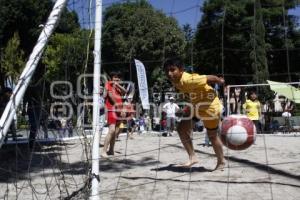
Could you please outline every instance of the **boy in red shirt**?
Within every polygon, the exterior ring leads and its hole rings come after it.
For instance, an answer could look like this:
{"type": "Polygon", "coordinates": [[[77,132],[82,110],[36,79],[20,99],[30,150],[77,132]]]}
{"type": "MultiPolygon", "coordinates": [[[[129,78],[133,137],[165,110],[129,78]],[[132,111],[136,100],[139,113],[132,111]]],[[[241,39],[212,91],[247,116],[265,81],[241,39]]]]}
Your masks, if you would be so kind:
{"type": "Polygon", "coordinates": [[[111,76],[111,81],[108,81],[105,85],[106,92],[107,94],[105,98],[105,106],[107,110],[107,121],[109,128],[109,130],[104,142],[104,146],[101,155],[102,157],[107,158],[109,154],[110,155],[114,155],[114,148],[116,136],[119,131],[119,126],[120,122],[118,118],[117,112],[118,108],[122,107],[123,102],[122,101],[122,95],[124,95],[126,91],[120,84],[121,78],[121,73],[119,72],[113,72],[109,75],[111,76]]]}

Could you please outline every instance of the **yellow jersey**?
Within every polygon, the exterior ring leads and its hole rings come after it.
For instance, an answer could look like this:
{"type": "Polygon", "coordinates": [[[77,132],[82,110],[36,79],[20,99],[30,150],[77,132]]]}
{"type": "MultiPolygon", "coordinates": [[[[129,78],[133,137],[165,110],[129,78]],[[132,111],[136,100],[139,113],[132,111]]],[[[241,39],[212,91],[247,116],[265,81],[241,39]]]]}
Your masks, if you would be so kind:
{"type": "Polygon", "coordinates": [[[257,100],[253,101],[248,99],[243,105],[243,108],[246,112],[247,117],[252,120],[259,120],[259,116],[261,108],[260,102],[257,100]]]}
{"type": "Polygon", "coordinates": [[[213,109],[217,109],[219,112],[221,108],[221,103],[215,91],[211,86],[207,84],[207,75],[192,74],[185,72],[183,72],[182,76],[179,82],[173,84],[179,91],[180,92],[185,94],[185,95],[192,104],[197,108],[201,110],[213,109]]]}

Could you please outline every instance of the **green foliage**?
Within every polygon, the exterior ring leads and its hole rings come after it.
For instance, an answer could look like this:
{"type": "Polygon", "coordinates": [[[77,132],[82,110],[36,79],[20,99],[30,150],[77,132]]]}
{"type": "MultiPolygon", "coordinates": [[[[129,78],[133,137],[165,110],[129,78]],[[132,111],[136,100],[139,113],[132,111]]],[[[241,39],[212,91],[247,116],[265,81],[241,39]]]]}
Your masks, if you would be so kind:
{"type": "Polygon", "coordinates": [[[63,12],[57,28],[56,27],[56,32],[59,33],[71,33],[80,30],[80,27],[78,17],[75,11],[68,11],[66,8],[63,12]]]}
{"type": "Polygon", "coordinates": [[[262,11],[261,7],[260,0],[256,0],[258,1],[255,1],[255,7],[254,20],[251,37],[251,42],[252,50],[250,53],[250,58],[252,62],[253,78],[253,82],[256,83],[266,83],[266,82],[269,78],[268,66],[267,61],[266,53],[265,34],[265,28],[263,22],[262,11]]]}
{"type": "Polygon", "coordinates": [[[186,65],[194,66],[192,65],[194,64],[193,62],[195,54],[194,51],[194,44],[195,42],[194,37],[194,33],[192,28],[189,24],[185,24],[183,27],[183,31],[185,36],[186,43],[185,52],[185,60],[184,60],[186,65]]]}
{"type": "MultiPolygon", "coordinates": [[[[25,51],[26,55],[31,51],[33,46],[36,42],[41,30],[38,25],[45,23],[54,5],[52,0],[0,0],[1,9],[0,10],[0,46],[5,45],[9,38],[13,36],[14,32],[19,32],[21,41],[21,46],[25,51]]],[[[63,13],[59,24],[56,31],[63,33],[71,32],[79,28],[78,18],[75,12],[69,12],[66,8],[63,13]]]]}
{"type": "Polygon", "coordinates": [[[6,48],[4,49],[4,53],[2,57],[1,58],[1,65],[2,69],[5,73],[6,78],[10,77],[15,84],[17,80],[17,79],[21,73],[22,69],[23,69],[25,64],[24,59],[24,53],[22,49],[20,49],[20,39],[18,33],[16,32],[13,36],[8,42],[6,48]]]}
{"type": "MultiPolygon", "coordinates": [[[[25,57],[28,57],[37,41],[39,35],[42,29],[38,26],[45,23],[51,11],[54,4],[52,0],[0,0],[1,9],[0,10],[0,47],[7,46],[10,38],[12,38],[15,32],[18,32],[20,37],[18,47],[20,54],[25,57]]],[[[60,22],[57,27],[56,32],[61,33],[68,33],[76,31],[80,28],[77,15],[73,12],[69,12],[66,8],[62,15],[60,22]]],[[[0,80],[0,84],[3,85],[5,74],[12,74],[16,75],[19,74],[20,66],[19,68],[20,62],[18,61],[10,60],[13,61],[5,65],[16,66],[13,68],[4,68],[1,64],[0,80]],[[15,63],[18,62],[17,66],[15,63]]],[[[44,73],[43,66],[39,66],[37,70],[34,75],[34,79],[39,80],[42,75],[40,74],[44,73]]]]}
{"type": "Polygon", "coordinates": [[[28,55],[31,50],[33,45],[36,41],[40,31],[39,25],[45,22],[51,10],[53,4],[51,0],[0,0],[1,9],[0,10],[0,46],[5,45],[9,39],[13,36],[14,32],[18,32],[20,36],[21,44],[21,48],[24,49],[26,55],[28,55]]]}
{"type": "MultiPolygon", "coordinates": [[[[102,48],[103,56],[103,61],[106,63],[118,62],[123,63],[125,62],[130,63],[134,57],[142,61],[152,61],[150,62],[144,62],[148,75],[150,75],[153,70],[161,66],[165,57],[172,55],[182,55],[185,47],[185,42],[184,35],[174,18],[167,17],[160,11],[154,10],[152,6],[145,1],[139,1],[136,3],[115,4],[108,8],[104,14],[103,37],[103,44],[102,48]]],[[[129,67],[114,64],[104,66],[107,71],[112,67],[118,67],[121,71],[129,73],[129,67]]]]}
{"type": "MultiPolygon", "coordinates": [[[[79,31],[71,34],[64,34],[58,33],[53,35],[50,40],[45,51],[43,62],[46,66],[46,78],[49,82],[57,80],[64,80],[71,81],[76,86],[77,77],[82,74],[86,63],[86,54],[88,43],[89,42],[93,43],[89,39],[89,31],[79,31]]],[[[87,52],[91,61],[92,59],[92,49],[94,45],[91,45],[87,52]]]]}
{"type": "MultiPolygon", "coordinates": [[[[195,37],[195,43],[196,57],[195,64],[202,73],[213,74],[222,74],[223,69],[227,77],[227,83],[235,83],[233,84],[252,82],[262,82],[268,78],[268,72],[275,73],[275,72],[284,73],[283,76],[272,77],[273,80],[286,81],[287,65],[287,55],[291,61],[289,63],[292,73],[299,71],[297,64],[299,61],[299,52],[290,52],[289,56],[286,49],[296,47],[299,40],[299,30],[297,31],[295,27],[297,27],[296,18],[287,14],[287,10],[296,6],[292,0],[258,0],[246,0],[242,1],[236,0],[209,0],[204,3],[202,10],[203,14],[202,19],[198,26],[195,37]],[[254,18],[254,5],[260,5],[256,3],[261,1],[261,7],[256,7],[256,18],[254,18]],[[240,76],[240,74],[249,76],[240,76]],[[285,35],[285,27],[287,31],[285,35]]],[[[300,77],[294,76],[294,81],[300,77]]]]}

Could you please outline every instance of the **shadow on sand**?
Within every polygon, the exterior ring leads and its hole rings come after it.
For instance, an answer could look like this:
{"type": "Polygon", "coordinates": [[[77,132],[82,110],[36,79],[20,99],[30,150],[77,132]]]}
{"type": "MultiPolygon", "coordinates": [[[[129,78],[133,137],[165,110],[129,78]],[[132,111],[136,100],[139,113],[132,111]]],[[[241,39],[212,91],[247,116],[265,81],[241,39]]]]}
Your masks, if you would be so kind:
{"type": "Polygon", "coordinates": [[[192,167],[190,168],[179,166],[175,164],[170,164],[170,165],[158,168],[152,169],[150,170],[153,171],[170,171],[179,173],[196,172],[210,172],[213,170],[206,169],[208,168],[200,167],[192,167]]]}

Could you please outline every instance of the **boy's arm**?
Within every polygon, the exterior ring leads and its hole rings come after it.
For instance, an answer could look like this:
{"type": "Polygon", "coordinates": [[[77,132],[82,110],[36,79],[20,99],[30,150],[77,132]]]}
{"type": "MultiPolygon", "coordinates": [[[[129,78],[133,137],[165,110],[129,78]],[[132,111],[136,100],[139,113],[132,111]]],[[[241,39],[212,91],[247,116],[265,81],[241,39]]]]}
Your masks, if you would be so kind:
{"type": "Polygon", "coordinates": [[[110,90],[107,95],[109,99],[113,102],[113,105],[116,105],[117,101],[114,95],[110,90]]]}
{"type": "Polygon", "coordinates": [[[163,105],[162,111],[166,112],[167,110],[168,103],[167,103],[163,105]]]}
{"type": "Polygon", "coordinates": [[[125,95],[127,91],[126,90],[125,88],[118,83],[115,83],[114,86],[115,86],[119,89],[120,89],[121,94],[124,95],[125,95]]]}
{"type": "Polygon", "coordinates": [[[260,102],[259,103],[258,108],[258,112],[260,118],[262,115],[262,110],[260,102]]]}
{"type": "Polygon", "coordinates": [[[105,87],[106,92],[106,96],[113,104],[114,105],[115,105],[117,101],[114,95],[112,89],[113,91],[113,84],[112,82],[108,82],[105,87]]]}
{"type": "Polygon", "coordinates": [[[246,111],[247,107],[246,101],[242,106],[242,110],[243,114],[246,114],[247,110],[246,111]]]}
{"type": "Polygon", "coordinates": [[[208,75],[206,76],[207,78],[207,83],[210,84],[218,83],[219,84],[224,84],[225,82],[224,78],[215,76],[216,75],[208,75]]]}
{"type": "Polygon", "coordinates": [[[176,112],[181,109],[179,107],[176,103],[175,106],[175,110],[176,112]]]}

